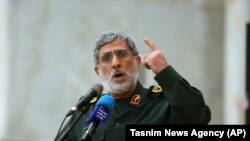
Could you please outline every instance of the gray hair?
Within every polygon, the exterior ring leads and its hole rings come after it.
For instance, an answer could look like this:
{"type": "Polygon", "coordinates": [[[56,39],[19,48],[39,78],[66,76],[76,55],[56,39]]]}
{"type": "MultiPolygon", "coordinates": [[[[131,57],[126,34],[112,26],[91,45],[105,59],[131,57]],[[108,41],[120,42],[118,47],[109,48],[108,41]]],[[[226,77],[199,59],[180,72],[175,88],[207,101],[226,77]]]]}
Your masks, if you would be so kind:
{"type": "Polygon", "coordinates": [[[93,54],[95,66],[96,65],[99,63],[99,51],[101,48],[101,47],[114,41],[118,39],[124,40],[125,41],[132,52],[133,55],[138,55],[139,53],[137,49],[136,43],[135,42],[133,38],[129,35],[123,32],[110,31],[106,32],[105,32],[100,35],[97,39],[95,47],[93,54]]]}

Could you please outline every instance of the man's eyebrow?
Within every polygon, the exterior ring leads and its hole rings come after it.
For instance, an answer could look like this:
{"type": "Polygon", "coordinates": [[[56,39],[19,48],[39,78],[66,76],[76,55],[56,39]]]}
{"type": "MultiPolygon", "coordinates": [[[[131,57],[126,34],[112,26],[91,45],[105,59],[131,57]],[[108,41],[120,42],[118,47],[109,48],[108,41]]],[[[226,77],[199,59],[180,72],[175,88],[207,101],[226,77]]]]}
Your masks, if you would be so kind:
{"type": "Polygon", "coordinates": [[[125,48],[118,48],[120,49],[116,49],[112,51],[108,51],[104,51],[104,53],[109,53],[110,52],[110,53],[115,51],[122,50],[128,50],[125,48]]]}
{"type": "Polygon", "coordinates": [[[114,50],[126,50],[126,48],[122,47],[123,48],[118,48],[114,50]]]}
{"type": "Polygon", "coordinates": [[[105,53],[101,54],[101,56],[109,54],[113,54],[112,53],[111,51],[106,51],[108,52],[103,52],[105,53]]]}

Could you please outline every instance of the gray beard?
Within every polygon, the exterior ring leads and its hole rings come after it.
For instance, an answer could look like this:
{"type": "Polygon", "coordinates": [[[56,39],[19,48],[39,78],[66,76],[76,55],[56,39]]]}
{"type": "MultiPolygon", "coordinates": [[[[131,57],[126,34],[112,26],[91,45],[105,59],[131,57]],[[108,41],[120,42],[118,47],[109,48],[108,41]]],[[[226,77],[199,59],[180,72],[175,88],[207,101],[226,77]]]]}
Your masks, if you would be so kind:
{"type": "Polygon", "coordinates": [[[127,81],[123,83],[122,84],[113,82],[112,80],[107,78],[105,75],[101,75],[101,78],[103,86],[111,93],[122,95],[123,94],[134,88],[135,88],[136,83],[138,78],[138,73],[136,69],[134,70],[132,70],[129,76],[129,77],[128,81],[127,81]]]}

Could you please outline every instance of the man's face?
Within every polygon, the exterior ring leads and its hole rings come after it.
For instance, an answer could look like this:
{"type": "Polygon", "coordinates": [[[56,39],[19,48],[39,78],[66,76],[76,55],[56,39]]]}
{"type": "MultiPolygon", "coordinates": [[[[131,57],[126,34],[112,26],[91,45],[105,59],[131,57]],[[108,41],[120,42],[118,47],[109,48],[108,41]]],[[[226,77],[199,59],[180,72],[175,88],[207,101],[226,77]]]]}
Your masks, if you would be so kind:
{"type": "Polygon", "coordinates": [[[104,84],[108,89],[111,93],[120,94],[126,93],[128,91],[134,88],[136,84],[141,61],[139,56],[134,56],[131,51],[127,45],[125,41],[121,40],[118,39],[102,47],[99,52],[99,59],[100,57],[99,63],[95,68],[97,75],[99,75],[104,84]]]}

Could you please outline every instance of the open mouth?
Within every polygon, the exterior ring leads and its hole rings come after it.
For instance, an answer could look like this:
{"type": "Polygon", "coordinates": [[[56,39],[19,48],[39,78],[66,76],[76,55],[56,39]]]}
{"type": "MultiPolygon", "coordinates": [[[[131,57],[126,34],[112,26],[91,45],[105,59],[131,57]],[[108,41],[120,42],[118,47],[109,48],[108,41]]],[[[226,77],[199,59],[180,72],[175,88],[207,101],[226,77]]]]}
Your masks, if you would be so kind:
{"type": "Polygon", "coordinates": [[[114,74],[113,77],[115,80],[122,80],[125,76],[125,74],[120,72],[118,72],[114,74]]]}
{"type": "Polygon", "coordinates": [[[118,73],[120,74],[115,74],[114,77],[117,78],[121,77],[125,74],[118,73]]]}

